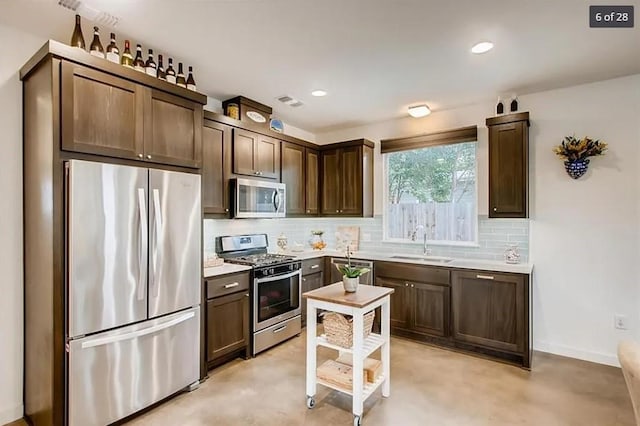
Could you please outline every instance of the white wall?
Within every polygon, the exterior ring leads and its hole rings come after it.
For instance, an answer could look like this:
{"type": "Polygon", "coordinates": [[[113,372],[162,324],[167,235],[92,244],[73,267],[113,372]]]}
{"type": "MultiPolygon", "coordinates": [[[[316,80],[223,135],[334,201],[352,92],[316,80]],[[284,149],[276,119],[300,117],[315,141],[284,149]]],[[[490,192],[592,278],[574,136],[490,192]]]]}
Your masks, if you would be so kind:
{"type": "MultiPolygon", "coordinates": [[[[531,112],[530,148],[531,204],[530,258],[535,263],[534,304],[534,347],[540,350],[617,366],[616,345],[621,338],[640,339],[640,74],[622,78],[528,95],[520,97],[520,110],[531,112]],[[564,171],[562,163],[550,150],[566,136],[574,133],[603,139],[611,144],[610,152],[604,157],[593,159],[588,173],[578,181],[571,180],[564,171]],[[628,315],[629,331],[614,330],[613,316],[617,313],[628,315]]],[[[377,143],[380,139],[418,134],[477,124],[479,139],[478,164],[479,214],[487,214],[487,131],[484,119],[492,115],[494,105],[488,103],[435,113],[423,119],[406,118],[317,135],[317,140],[322,143],[365,137],[377,143]]],[[[378,147],[376,154],[376,194],[382,194],[381,158],[378,147]]],[[[378,195],[375,206],[376,214],[382,212],[382,200],[378,195]]]]}
{"type": "Polygon", "coordinates": [[[22,193],[22,87],[17,71],[46,40],[41,39],[5,26],[0,25],[0,101],[0,128],[2,132],[0,164],[0,199],[3,205],[0,219],[0,307],[0,425],[22,417],[23,412],[22,402],[23,360],[23,292],[22,193]]]}

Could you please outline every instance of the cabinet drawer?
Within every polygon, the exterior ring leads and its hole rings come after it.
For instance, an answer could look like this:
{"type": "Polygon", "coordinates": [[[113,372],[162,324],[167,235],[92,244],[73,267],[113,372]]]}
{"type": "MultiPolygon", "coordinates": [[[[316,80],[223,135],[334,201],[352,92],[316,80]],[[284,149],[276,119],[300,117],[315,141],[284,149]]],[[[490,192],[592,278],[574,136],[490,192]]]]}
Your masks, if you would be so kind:
{"type": "Polygon", "coordinates": [[[426,283],[448,285],[450,284],[450,272],[448,269],[435,267],[416,265],[396,262],[376,262],[375,267],[375,276],[391,278],[398,280],[405,280],[426,283]]]}
{"type": "Polygon", "coordinates": [[[302,276],[306,275],[321,272],[324,270],[324,257],[319,257],[317,258],[304,260],[302,263],[302,276]]]}
{"type": "Polygon", "coordinates": [[[235,274],[225,275],[220,277],[210,278],[206,279],[207,285],[207,297],[208,299],[241,291],[247,291],[249,288],[249,273],[241,273],[239,274],[235,274]]]}

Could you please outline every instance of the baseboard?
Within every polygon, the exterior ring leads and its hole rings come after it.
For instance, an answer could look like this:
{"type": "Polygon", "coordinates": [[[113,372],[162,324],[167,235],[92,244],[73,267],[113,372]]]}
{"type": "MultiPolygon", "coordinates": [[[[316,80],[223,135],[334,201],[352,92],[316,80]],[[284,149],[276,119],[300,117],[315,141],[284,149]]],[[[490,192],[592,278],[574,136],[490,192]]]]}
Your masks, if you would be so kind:
{"type": "Polygon", "coordinates": [[[23,405],[19,405],[12,408],[8,408],[0,411],[0,425],[4,425],[20,419],[23,417],[23,405]]]}
{"type": "Polygon", "coordinates": [[[536,340],[534,346],[534,350],[542,352],[545,352],[563,356],[611,366],[620,367],[618,359],[616,355],[607,354],[598,352],[586,351],[563,345],[550,343],[545,341],[536,340]]]}

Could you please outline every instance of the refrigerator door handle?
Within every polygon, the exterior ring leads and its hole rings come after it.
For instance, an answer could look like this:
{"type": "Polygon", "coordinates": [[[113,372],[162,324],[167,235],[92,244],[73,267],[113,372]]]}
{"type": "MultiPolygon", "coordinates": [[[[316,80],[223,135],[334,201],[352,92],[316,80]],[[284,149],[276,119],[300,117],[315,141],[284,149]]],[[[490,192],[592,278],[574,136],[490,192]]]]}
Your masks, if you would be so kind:
{"type": "Polygon", "coordinates": [[[148,241],[148,222],[146,204],[146,196],[144,188],[138,188],[139,227],[139,239],[138,262],[139,270],[137,294],[137,300],[143,300],[145,296],[144,291],[145,291],[146,271],[147,270],[146,263],[146,256],[148,241]]]}
{"type": "Polygon", "coordinates": [[[153,249],[152,268],[152,275],[153,273],[152,282],[153,288],[152,297],[158,297],[159,293],[159,280],[157,276],[159,266],[162,261],[162,224],[160,196],[158,189],[153,189],[154,220],[155,228],[155,236],[153,249]]]}
{"type": "Polygon", "coordinates": [[[83,349],[104,345],[110,344],[121,341],[133,339],[158,332],[176,325],[192,318],[196,315],[194,311],[190,311],[181,316],[166,322],[154,326],[124,334],[102,337],[82,342],[81,347],[83,349]]]}

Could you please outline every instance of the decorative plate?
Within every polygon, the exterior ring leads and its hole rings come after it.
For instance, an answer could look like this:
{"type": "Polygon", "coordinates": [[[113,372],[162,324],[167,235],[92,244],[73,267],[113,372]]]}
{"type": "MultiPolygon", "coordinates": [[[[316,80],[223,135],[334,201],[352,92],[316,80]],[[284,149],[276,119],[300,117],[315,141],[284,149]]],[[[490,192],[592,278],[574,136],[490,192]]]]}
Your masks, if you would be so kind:
{"type": "Polygon", "coordinates": [[[246,114],[250,119],[258,123],[264,123],[266,122],[266,118],[262,115],[259,113],[255,111],[247,111],[246,114]]]}
{"type": "Polygon", "coordinates": [[[281,120],[277,119],[271,119],[270,122],[270,129],[273,131],[281,133],[283,132],[283,123],[281,120]]]}

